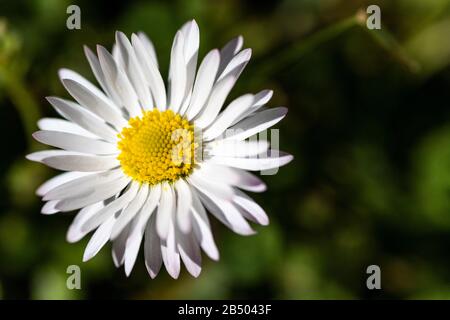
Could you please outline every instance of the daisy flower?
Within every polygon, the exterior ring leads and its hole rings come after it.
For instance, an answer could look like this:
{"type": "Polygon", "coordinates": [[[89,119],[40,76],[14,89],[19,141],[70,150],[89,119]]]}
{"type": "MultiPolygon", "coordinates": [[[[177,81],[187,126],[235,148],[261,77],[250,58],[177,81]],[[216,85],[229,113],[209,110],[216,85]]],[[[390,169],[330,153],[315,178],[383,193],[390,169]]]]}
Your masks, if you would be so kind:
{"type": "Polygon", "coordinates": [[[249,138],[279,122],[287,112],[287,108],[263,108],[273,95],[271,90],[241,96],[223,107],[227,97],[251,56],[251,49],[242,49],[243,43],[242,36],[230,41],[221,50],[215,49],[207,54],[197,68],[197,60],[199,45],[199,30],[195,21],[189,21],[176,33],[171,52],[167,87],[158,69],[158,62],[153,43],[142,33],[132,34],[130,39],[121,32],[116,32],[116,41],[111,54],[103,46],[97,46],[97,56],[85,46],[85,54],[101,90],[76,72],[66,69],[59,70],[60,81],[76,102],[56,97],[47,97],[48,101],[64,119],[44,118],[38,122],[39,130],[32,135],[37,141],[59,149],[31,153],[27,158],[65,172],[49,180],[38,188],[37,193],[46,202],[42,209],[43,214],[80,210],[68,230],[67,241],[75,243],[94,230],[84,252],[83,261],[93,258],[108,241],[112,241],[112,254],[116,267],[124,265],[126,276],[131,273],[142,241],[146,267],[151,277],[155,277],[163,264],[173,278],[179,277],[181,260],[190,274],[197,277],[201,270],[201,249],[213,260],[219,260],[219,253],[212,235],[208,212],[236,233],[248,236],[255,233],[247,220],[263,225],[269,224],[265,211],[243,191],[262,192],[267,187],[258,177],[248,172],[277,168],[291,161],[293,156],[271,149],[267,141],[256,141],[249,138]]]}

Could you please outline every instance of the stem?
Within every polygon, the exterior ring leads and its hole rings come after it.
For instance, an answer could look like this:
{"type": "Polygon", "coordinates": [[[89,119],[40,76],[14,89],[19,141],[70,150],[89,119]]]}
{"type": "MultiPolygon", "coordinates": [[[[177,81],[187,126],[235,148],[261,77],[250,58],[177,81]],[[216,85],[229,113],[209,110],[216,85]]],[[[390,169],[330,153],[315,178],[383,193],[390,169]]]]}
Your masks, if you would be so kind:
{"type": "Polygon", "coordinates": [[[327,27],[321,30],[302,41],[298,41],[276,54],[270,56],[270,59],[260,59],[266,62],[262,63],[253,69],[259,74],[257,78],[261,79],[261,77],[272,74],[289,66],[292,62],[297,60],[301,56],[307,53],[319,45],[332,39],[355,26],[360,25],[360,17],[356,14],[337,23],[327,27]],[[267,63],[268,60],[272,63],[267,63]]]}
{"type": "Polygon", "coordinates": [[[403,48],[386,28],[384,26],[380,29],[376,29],[372,30],[365,28],[367,32],[376,43],[385,50],[397,61],[402,65],[407,68],[409,72],[416,73],[420,71],[420,64],[409,56],[406,53],[403,48]]]}
{"type": "Polygon", "coordinates": [[[341,21],[327,27],[305,39],[294,43],[278,53],[270,54],[266,57],[260,59],[265,63],[260,63],[252,70],[257,74],[256,81],[260,81],[268,76],[286,68],[300,57],[320,45],[334,38],[356,26],[365,30],[377,44],[383,48],[411,72],[418,72],[420,67],[418,63],[406,54],[402,47],[385,27],[380,30],[371,30],[366,27],[366,21],[367,17],[364,10],[359,10],[353,15],[341,21]]]}

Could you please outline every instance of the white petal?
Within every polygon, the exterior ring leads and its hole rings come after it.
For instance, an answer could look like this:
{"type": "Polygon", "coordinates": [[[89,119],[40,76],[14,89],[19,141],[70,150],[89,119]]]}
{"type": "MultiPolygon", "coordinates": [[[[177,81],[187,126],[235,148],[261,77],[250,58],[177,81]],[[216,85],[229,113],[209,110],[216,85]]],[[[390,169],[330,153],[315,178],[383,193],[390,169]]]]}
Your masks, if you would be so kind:
{"type": "Polygon", "coordinates": [[[101,46],[97,46],[97,51],[99,58],[100,64],[102,68],[105,79],[110,87],[113,88],[120,98],[122,104],[127,110],[131,118],[132,117],[139,116],[141,113],[141,109],[139,103],[138,97],[130,81],[124,72],[116,63],[114,59],[111,55],[105,48],[101,46]]]}
{"type": "Polygon", "coordinates": [[[89,175],[91,173],[77,172],[72,171],[68,172],[65,172],[54,177],[50,179],[45,182],[37,189],[36,194],[40,196],[44,195],[51,190],[65,183],[73,180],[83,176],[89,175]]]}
{"type": "Polygon", "coordinates": [[[58,70],[58,74],[60,78],[60,79],[64,84],[63,80],[68,79],[78,83],[84,87],[95,95],[103,98],[104,99],[108,99],[101,90],[98,89],[98,88],[85,78],[73,70],[63,68],[58,70]]]}
{"type": "Polygon", "coordinates": [[[55,147],[67,150],[72,151],[95,154],[114,154],[119,152],[116,146],[107,142],[78,135],[70,133],[61,132],[57,131],[38,131],[33,133],[33,137],[38,141],[45,144],[55,147]]]}
{"type": "Polygon", "coordinates": [[[239,51],[242,49],[243,43],[243,38],[242,36],[238,36],[227,43],[220,51],[221,61],[219,70],[218,75],[222,74],[222,73],[225,68],[239,51]]]}
{"type": "Polygon", "coordinates": [[[214,86],[210,96],[206,105],[199,116],[196,119],[196,123],[200,128],[205,128],[213,122],[223,105],[229,93],[245,67],[247,64],[251,56],[251,49],[245,49],[234,57],[230,63],[219,78],[214,86]]]}
{"type": "Polygon", "coordinates": [[[157,66],[155,62],[148,53],[148,52],[141,40],[137,35],[133,34],[131,40],[132,38],[132,44],[138,59],[143,69],[143,72],[146,77],[149,86],[153,97],[154,98],[156,107],[160,110],[165,110],[167,106],[165,85],[157,66]]]}
{"type": "Polygon", "coordinates": [[[217,156],[213,156],[210,160],[211,162],[219,164],[252,171],[266,170],[280,167],[290,162],[293,158],[293,156],[277,150],[269,150],[269,154],[265,157],[253,158],[238,158],[217,156]]]}
{"type": "Polygon", "coordinates": [[[184,61],[184,38],[183,33],[179,31],[175,36],[171,52],[171,56],[169,74],[169,108],[177,113],[181,105],[185,96],[186,88],[186,65],[184,61]]]}
{"type": "Polygon", "coordinates": [[[215,119],[211,126],[206,129],[203,134],[205,142],[211,140],[217,137],[223,133],[233,122],[235,120],[249,108],[251,107],[254,100],[254,95],[248,94],[239,97],[231,102],[219,116],[215,119]]]}
{"type": "Polygon", "coordinates": [[[95,189],[100,187],[104,184],[118,179],[124,175],[120,168],[115,170],[106,171],[104,172],[94,173],[76,178],[66,182],[53,188],[45,194],[43,199],[44,201],[51,200],[57,200],[59,199],[91,194],[95,189]]]}
{"type": "Polygon", "coordinates": [[[243,235],[250,235],[255,234],[255,232],[241,214],[231,201],[225,200],[206,190],[201,190],[197,189],[200,191],[199,194],[202,202],[206,207],[215,217],[232,230],[238,234],[243,235]]]}
{"type": "Polygon", "coordinates": [[[56,207],[58,200],[52,200],[54,201],[49,201],[45,203],[41,210],[41,213],[47,215],[49,215],[54,214],[59,212],[59,211],[56,207]]]}
{"type": "Polygon", "coordinates": [[[233,121],[232,125],[233,125],[255,112],[268,103],[268,101],[272,98],[273,92],[272,90],[262,90],[254,96],[254,100],[253,105],[249,108],[236,119],[233,121]]]}
{"type": "Polygon", "coordinates": [[[227,97],[249,60],[251,55],[251,49],[246,49],[238,54],[230,63],[234,67],[230,70],[227,69],[223,76],[220,76],[213,88],[210,96],[206,105],[199,116],[196,118],[195,123],[201,128],[205,128],[213,122],[223,105],[227,97]],[[240,62],[236,66],[234,62],[240,62]]]}
{"type": "Polygon", "coordinates": [[[200,275],[201,269],[201,254],[199,246],[197,242],[193,233],[188,233],[186,234],[180,231],[177,232],[177,248],[180,256],[188,271],[192,276],[197,277],[200,275]]]}
{"type": "Polygon", "coordinates": [[[56,156],[77,155],[83,155],[80,153],[63,150],[46,150],[42,151],[39,151],[26,155],[26,158],[31,161],[39,162],[43,162],[43,160],[47,158],[56,156]]]}
{"type": "Polygon", "coordinates": [[[203,163],[200,170],[205,172],[205,176],[207,176],[210,180],[227,184],[238,187],[241,189],[253,192],[262,192],[267,189],[266,184],[258,177],[251,173],[244,170],[230,167],[222,165],[219,165],[208,162],[209,163],[203,163]]]}
{"type": "Polygon", "coordinates": [[[97,188],[93,193],[87,196],[83,196],[64,199],[60,201],[57,205],[57,209],[64,211],[69,211],[81,208],[90,204],[107,199],[117,194],[121,191],[126,187],[130,180],[128,177],[123,177],[106,184],[102,187],[97,188]]]}
{"type": "Polygon", "coordinates": [[[251,57],[251,53],[252,53],[251,49],[245,49],[232,58],[232,60],[228,63],[223,71],[220,75],[217,81],[219,81],[227,76],[233,72],[237,72],[237,76],[238,78],[240,74],[247,64],[251,57]]]}
{"type": "Polygon", "coordinates": [[[211,93],[205,105],[197,116],[194,120],[196,125],[200,128],[206,128],[216,117],[223,105],[230,91],[236,82],[236,77],[230,76],[216,83],[212,89],[211,93]]]}
{"type": "Polygon", "coordinates": [[[189,65],[192,60],[193,64],[193,71],[195,74],[195,70],[198,52],[199,46],[199,28],[195,20],[191,20],[183,25],[181,29],[185,40],[184,45],[183,51],[185,57],[186,65],[188,65],[188,69],[190,69],[189,65]]]}
{"type": "Polygon", "coordinates": [[[122,116],[115,105],[110,99],[103,95],[103,96],[98,95],[90,90],[90,89],[75,81],[70,79],[63,79],[62,81],[64,86],[69,93],[85,108],[116,127],[119,130],[128,123],[126,121],[122,116]]]}
{"type": "Polygon", "coordinates": [[[91,138],[99,138],[99,137],[77,125],[77,124],[69,121],[57,118],[41,118],[37,124],[39,129],[49,131],[57,131],[75,134],[80,135],[91,138]]]}
{"type": "Polygon", "coordinates": [[[234,198],[234,202],[247,211],[250,216],[252,221],[256,222],[262,225],[269,225],[269,219],[267,215],[263,209],[252,199],[247,195],[241,191],[236,189],[235,191],[236,195],[234,198]]]}
{"type": "MultiPolygon", "coordinates": [[[[118,47],[117,43],[113,43],[111,54],[115,63],[116,63],[118,67],[123,69],[124,67],[124,62],[120,51],[118,47]]],[[[119,96],[119,101],[120,101],[119,105],[122,105],[120,97],[119,96]]],[[[98,48],[97,46],[97,50],[98,52],[98,48]]],[[[105,78],[107,81],[109,80],[105,78]]]]}
{"type": "Polygon", "coordinates": [[[152,109],[153,103],[150,91],[146,84],[146,80],[144,75],[138,62],[133,48],[127,37],[121,32],[116,32],[116,41],[118,45],[119,49],[124,60],[124,66],[128,76],[135,90],[140,102],[141,106],[146,109],[152,109]]]}
{"type": "MultiPolygon", "coordinates": [[[[130,275],[135,263],[138,253],[144,232],[141,227],[139,223],[140,217],[143,213],[141,211],[133,220],[130,224],[130,229],[128,237],[126,241],[125,247],[124,258],[124,265],[125,273],[127,277],[130,275]]],[[[145,224],[142,225],[145,227],[145,224]]]]}
{"type": "Polygon", "coordinates": [[[100,118],[87,110],[83,108],[79,105],[70,101],[55,97],[47,97],[47,99],[52,105],[62,116],[71,121],[90,132],[110,142],[115,143],[117,140],[117,132],[110,127],[100,118]]]}
{"type": "Polygon", "coordinates": [[[116,167],[120,165],[120,162],[118,161],[116,156],[105,156],[85,155],[81,154],[79,155],[71,154],[67,150],[68,154],[64,154],[46,157],[42,161],[43,163],[53,168],[66,171],[73,171],[90,172],[108,170],[116,167]]]}
{"type": "Polygon", "coordinates": [[[145,257],[145,263],[147,270],[149,274],[152,279],[156,277],[161,267],[162,263],[162,258],[160,240],[157,234],[156,229],[156,216],[154,213],[150,218],[146,228],[145,235],[144,251],[145,257]]]}
{"type": "Polygon", "coordinates": [[[256,111],[253,109],[258,108],[259,108],[263,106],[269,102],[273,95],[273,90],[266,90],[268,89],[258,92],[255,96],[254,102],[253,104],[252,111],[256,111]]]}
{"type": "Polygon", "coordinates": [[[211,213],[223,223],[238,234],[247,235],[254,234],[254,232],[233,204],[232,199],[234,195],[233,189],[228,185],[221,182],[208,181],[204,171],[197,170],[188,178],[190,183],[198,190],[198,194],[205,205],[211,213]],[[229,192],[232,193],[231,198],[229,192]]]}
{"type": "Polygon", "coordinates": [[[214,84],[220,61],[220,55],[217,49],[216,49],[209,52],[203,60],[198,70],[191,98],[189,107],[186,113],[188,120],[193,119],[202,109],[206,102],[210,94],[212,88],[214,84]]]}
{"type": "Polygon", "coordinates": [[[83,230],[89,231],[96,228],[105,221],[111,216],[120,211],[127,206],[129,202],[133,200],[136,195],[139,188],[139,184],[135,182],[132,182],[127,190],[119,197],[111,202],[102,209],[95,215],[86,220],[82,226],[83,230]]]}
{"type": "Polygon", "coordinates": [[[230,186],[218,181],[211,181],[204,171],[195,171],[187,178],[189,183],[202,191],[210,192],[221,198],[228,200],[232,199],[234,194],[233,190],[230,186]]]}
{"type": "Polygon", "coordinates": [[[158,62],[155,48],[152,42],[147,36],[146,34],[142,32],[138,32],[138,36],[147,54],[152,60],[156,67],[158,68],[158,62]]]}
{"type": "Polygon", "coordinates": [[[271,127],[277,123],[284,118],[287,112],[287,108],[281,107],[276,108],[272,108],[262,111],[256,113],[250,117],[243,120],[227,130],[225,139],[243,140],[256,134],[266,129],[271,127]]]}
{"type": "Polygon", "coordinates": [[[183,233],[189,233],[191,230],[191,221],[190,208],[192,200],[191,192],[189,187],[187,183],[183,179],[179,179],[174,185],[177,196],[176,215],[178,226],[183,233]]]}
{"type": "Polygon", "coordinates": [[[110,97],[117,107],[119,107],[121,103],[121,102],[116,92],[111,88],[109,86],[105,79],[100,63],[96,55],[86,46],[84,46],[84,50],[86,57],[87,58],[91,68],[98,82],[104,91],[110,97]]]}
{"type": "Polygon", "coordinates": [[[82,239],[85,235],[92,230],[85,231],[87,230],[82,230],[82,226],[84,222],[97,213],[104,206],[102,201],[97,203],[93,204],[82,209],[79,212],[75,217],[67,232],[66,238],[69,243],[73,243],[78,241],[82,239]]]}
{"type": "Polygon", "coordinates": [[[125,258],[126,246],[126,242],[129,235],[130,229],[130,224],[127,224],[118,236],[113,240],[112,251],[112,256],[114,264],[117,268],[124,264],[125,258]]]}
{"type": "Polygon", "coordinates": [[[101,249],[108,241],[110,236],[111,231],[115,222],[114,216],[112,216],[99,227],[95,232],[91,238],[85,250],[83,258],[83,263],[89,260],[97,254],[101,249]]]}
{"type": "MultiPolygon", "coordinates": [[[[199,44],[199,29],[197,24],[194,19],[184,24],[181,30],[185,39],[183,51],[184,55],[184,59],[186,66],[186,90],[185,97],[190,96],[195,77],[195,74],[197,63],[199,44]]],[[[188,103],[185,103],[187,108],[188,103]]]]}
{"type": "Polygon", "coordinates": [[[248,141],[230,140],[221,140],[221,141],[209,143],[205,149],[208,155],[222,156],[231,157],[247,157],[256,156],[261,154],[267,151],[269,147],[269,142],[265,140],[252,140],[248,141]]]}
{"type": "Polygon", "coordinates": [[[179,275],[180,271],[180,256],[176,244],[176,239],[174,225],[174,220],[172,216],[168,228],[167,240],[161,240],[161,252],[164,264],[169,274],[172,278],[177,279],[179,275]]]}
{"type": "MultiPolygon", "coordinates": [[[[145,230],[147,224],[158,203],[160,196],[161,189],[159,184],[154,186],[150,188],[149,194],[144,205],[138,215],[133,221],[134,222],[131,228],[129,236],[126,243],[125,260],[124,262],[125,266],[125,272],[127,276],[131,273],[136,260],[139,249],[145,230]]],[[[157,250],[160,251],[159,244],[157,250]]]]}
{"type": "Polygon", "coordinates": [[[216,245],[212,234],[210,225],[208,217],[205,210],[196,193],[195,190],[192,190],[192,197],[193,201],[192,205],[191,210],[193,217],[193,230],[196,237],[202,248],[209,257],[214,260],[219,260],[219,252],[216,245]]]}
{"type": "Polygon", "coordinates": [[[178,114],[182,115],[186,115],[185,114],[189,106],[190,101],[192,94],[192,87],[187,93],[183,101],[179,110],[178,109],[178,114]]]}
{"type": "Polygon", "coordinates": [[[170,225],[173,213],[175,209],[175,201],[174,192],[172,188],[169,184],[165,182],[162,186],[160,202],[157,213],[156,223],[156,227],[158,234],[161,239],[167,239],[170,225]]]}
{"type": "Polygon", "coordinates": [[[114,227],[111,234],[111,240],[115,239],[129,222],[133,219],[142,207],[147,197],[148,193],[148,184],[142,184],[140,190],[136,196],[128,205],[122,212],[118,218],[114,227]]]}
{"type": "Polygon", "coordinates": [[[142,214],[142,221],[147,221],[149,217],[150,217],[157,206],[159,202],[161,195],[161,185],[159,184],[151,187],[150,188],[148,197],[141,210],[142,214]]]}

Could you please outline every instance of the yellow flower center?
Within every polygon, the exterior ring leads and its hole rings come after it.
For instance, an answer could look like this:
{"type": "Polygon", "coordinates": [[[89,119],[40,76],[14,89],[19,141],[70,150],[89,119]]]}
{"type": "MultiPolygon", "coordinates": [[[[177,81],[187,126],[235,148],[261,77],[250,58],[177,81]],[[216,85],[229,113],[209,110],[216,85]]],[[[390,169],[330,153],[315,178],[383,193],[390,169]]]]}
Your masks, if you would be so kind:
{"type": "Polygon", "coordinates": [[[195,150],[197,145],[194,142],[194,127],[184,118],[170,110],[165,111],[161,111],[160,110],[145,111],[141,117],[130,118],[128,126],[124,128],[118,136],[119,138],[118,147],[121,152],[118,157],[121,164],[122,169],[126,175],[139,182],[153,185],[164,181],[173,182],[182,177],[188,176],[192,172],[195,162],[195,150]]]}

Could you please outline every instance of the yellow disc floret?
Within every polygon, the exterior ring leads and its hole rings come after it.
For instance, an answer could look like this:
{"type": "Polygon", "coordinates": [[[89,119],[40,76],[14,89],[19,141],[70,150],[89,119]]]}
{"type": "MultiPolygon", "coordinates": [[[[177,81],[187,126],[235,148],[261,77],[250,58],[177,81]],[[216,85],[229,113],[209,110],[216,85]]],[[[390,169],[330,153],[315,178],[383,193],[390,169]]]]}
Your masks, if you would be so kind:
{"type": "Polygon", "coordinates": [[[153,110],[144,112],[141,117],[130,118],[128,126],[124,128],[118,136],[119,138],[118,147],[121,152],[118,157],[123,171],[130,177],[139,182],[153,185],[164,181],[173,182],[182,177],[188,176],[193,171],[196,145],[194,142],[194,127],[188,120],[170,110],[165,111],[153,110]]]}

